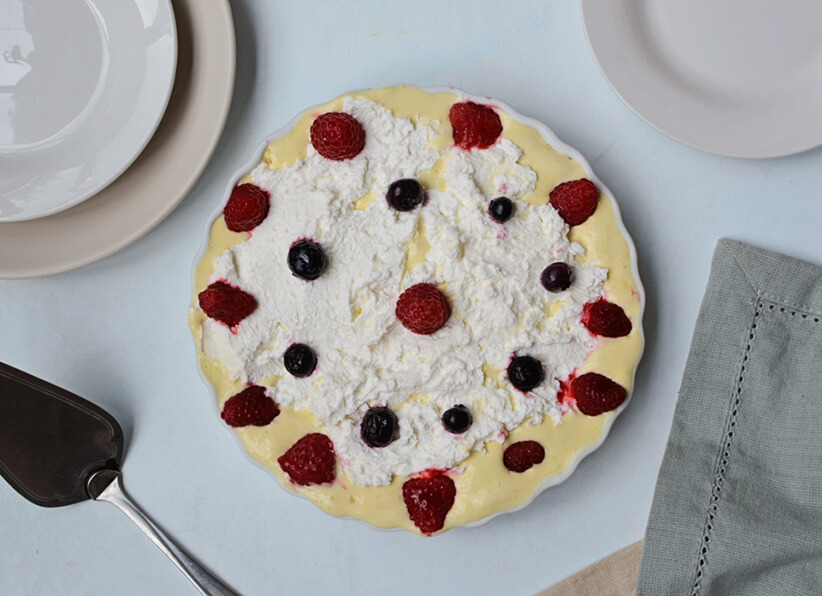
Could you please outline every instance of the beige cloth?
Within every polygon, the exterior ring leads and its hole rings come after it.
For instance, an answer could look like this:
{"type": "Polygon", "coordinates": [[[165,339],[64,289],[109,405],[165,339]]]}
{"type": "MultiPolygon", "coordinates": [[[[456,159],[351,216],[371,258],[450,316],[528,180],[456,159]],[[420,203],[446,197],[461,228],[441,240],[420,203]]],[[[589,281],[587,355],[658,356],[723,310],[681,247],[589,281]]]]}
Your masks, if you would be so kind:
{"type": "Polygon", "coordinates": [[[636,590],[638,573],[644,541],[640,540],[606,557],[584,569],[576,574],[541,592],[535,596],[633,596],[636,590]]]}

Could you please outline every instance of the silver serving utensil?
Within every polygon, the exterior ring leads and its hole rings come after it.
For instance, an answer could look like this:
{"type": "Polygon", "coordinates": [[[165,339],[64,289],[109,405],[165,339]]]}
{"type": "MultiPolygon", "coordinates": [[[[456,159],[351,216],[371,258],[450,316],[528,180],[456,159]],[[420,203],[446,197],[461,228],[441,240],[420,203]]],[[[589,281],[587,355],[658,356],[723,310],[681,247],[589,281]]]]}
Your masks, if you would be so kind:
{"type": "Polygon", "coordinates": [[[115,504],[174,562],[203,595],[237,596],[233,591],[192,558],[155,525],[123,491],[120,470],[124,447],[124,437],[122,429],[115,419],[103,409],[72,393],[4,364],[0,363],[0,447],[0,473],[21,495],[38,505],[46,507],[64,506],[90,498],[115,504]]]}

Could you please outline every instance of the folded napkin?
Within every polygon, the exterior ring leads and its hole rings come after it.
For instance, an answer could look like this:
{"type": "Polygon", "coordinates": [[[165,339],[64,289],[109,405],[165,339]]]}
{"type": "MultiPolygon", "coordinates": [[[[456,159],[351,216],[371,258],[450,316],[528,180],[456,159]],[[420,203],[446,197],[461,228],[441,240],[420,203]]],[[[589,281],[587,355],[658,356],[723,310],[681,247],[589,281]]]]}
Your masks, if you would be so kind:
{"type": "Polygon", "coordinates": [[[777,596],[822,594],[822,267],[730,240],[720,240],[714,255],[710,278],[698,318],[668,442],[657,483],[644,543],[632,544],[544,592],[539,596],[629,595],[636,584],[636,596],[684,595],[693,596],[777,596]]]}
{"type": "Polygon", "coordinates": [[[732,241],[721,240],[715,250],[709,282],[700,311],[649,518],[636,595],[724,596],[737,594],[770,596],[822,594],[822,267],[732,241]]]}

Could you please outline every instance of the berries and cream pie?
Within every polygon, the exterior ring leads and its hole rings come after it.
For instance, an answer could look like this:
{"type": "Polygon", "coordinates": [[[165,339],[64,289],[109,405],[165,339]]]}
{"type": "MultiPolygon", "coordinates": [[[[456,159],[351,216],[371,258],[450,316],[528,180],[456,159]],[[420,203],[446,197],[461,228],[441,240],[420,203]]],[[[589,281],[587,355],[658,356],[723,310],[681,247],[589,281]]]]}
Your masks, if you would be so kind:
{"type": "Polygon", "coordinates": [[[355,517],[381,528],[399,527],[429,536],[523,506],[544,488],[567,477],[581,458],[599,445],[628,397],[642,348],[643,293],[637,276],[635,256],[614,202],[576,152],[559,142],[547,128],[492,100],[471,97],[452,89],[434,92],[403,86],[351,93],[305,112],[261,150],[261,159],[235,182],[211,227],[207,246],[196,270],[190,321],[204,375],[214,387],[223,421],[235,429],[250,455],[270,469],[287,488],[300,493],[333,515],[355,517]]]}

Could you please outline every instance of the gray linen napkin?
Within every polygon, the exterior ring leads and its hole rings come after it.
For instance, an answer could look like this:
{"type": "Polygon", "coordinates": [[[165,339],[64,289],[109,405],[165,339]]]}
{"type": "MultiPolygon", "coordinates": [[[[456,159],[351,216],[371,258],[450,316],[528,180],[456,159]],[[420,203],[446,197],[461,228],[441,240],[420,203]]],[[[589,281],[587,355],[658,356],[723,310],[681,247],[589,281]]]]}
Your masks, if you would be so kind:
{"type": "Polygon", "coordinates": [[[729,240],[720,240],[714,255],[710,278],[699,315],[650,514],[637,589],[637,595],[752,595],[775,596],[822,594],[822,267],[729,240]]]}

